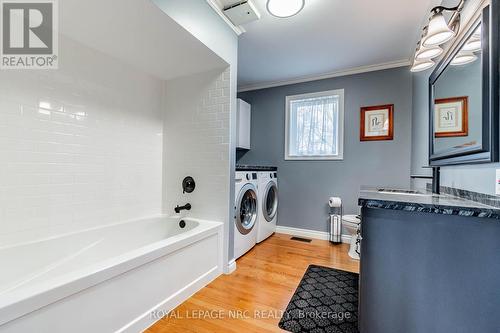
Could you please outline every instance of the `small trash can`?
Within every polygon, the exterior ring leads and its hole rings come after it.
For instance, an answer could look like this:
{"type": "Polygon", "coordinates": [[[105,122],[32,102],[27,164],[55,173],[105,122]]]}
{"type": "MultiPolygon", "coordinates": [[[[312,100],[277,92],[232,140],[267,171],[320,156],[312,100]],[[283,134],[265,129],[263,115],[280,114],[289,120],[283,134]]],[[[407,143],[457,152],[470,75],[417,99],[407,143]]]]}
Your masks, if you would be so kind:
{"type": "Polygon", "coordinates": [[[335,244],[339,244],[342,243],[342,239],[341,235],[342,229],[342,215],[340,214],[330,214],[330,225],[329,232],[330,230],[330,235],[329,239],[331,243],[335,244]]]}

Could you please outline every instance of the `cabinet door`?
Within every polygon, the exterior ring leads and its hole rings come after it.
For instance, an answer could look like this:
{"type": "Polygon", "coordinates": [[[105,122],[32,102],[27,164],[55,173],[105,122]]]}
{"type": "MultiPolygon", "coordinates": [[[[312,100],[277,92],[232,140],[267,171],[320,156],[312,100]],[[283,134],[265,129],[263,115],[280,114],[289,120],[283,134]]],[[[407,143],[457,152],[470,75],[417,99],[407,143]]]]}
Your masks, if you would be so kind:
{"type": "Polygon", "coordinates": [[[238,128],[237,139],[237,148],[246,149],[250,149],[250,142],[251,120],[251,105],[240,99],[238,99],[238,109],[237,118],[238,128]]]}

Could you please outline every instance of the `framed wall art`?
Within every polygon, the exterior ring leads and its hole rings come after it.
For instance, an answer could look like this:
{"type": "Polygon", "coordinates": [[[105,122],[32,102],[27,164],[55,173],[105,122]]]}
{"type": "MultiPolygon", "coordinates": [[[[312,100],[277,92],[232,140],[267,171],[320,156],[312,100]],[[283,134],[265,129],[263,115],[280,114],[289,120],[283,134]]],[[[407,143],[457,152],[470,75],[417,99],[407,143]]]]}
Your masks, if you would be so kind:
{"type": "Polygon", "coordinates": [[[435,108],[434,121],[435,126],[434,131],[436,138],[443,137],[453,137],[468,136],[468,97],[463,96],[461,97],[454,97],[450,98],[436,99],[434,103],[435,108]]]}
{"type": "Polygon", "coordinates": [[[361,109],[360,136],[360,141],[370,141],[393,140],[394,134],[394,104],[390,104],[386,105],[363,107],[361,109]]]}

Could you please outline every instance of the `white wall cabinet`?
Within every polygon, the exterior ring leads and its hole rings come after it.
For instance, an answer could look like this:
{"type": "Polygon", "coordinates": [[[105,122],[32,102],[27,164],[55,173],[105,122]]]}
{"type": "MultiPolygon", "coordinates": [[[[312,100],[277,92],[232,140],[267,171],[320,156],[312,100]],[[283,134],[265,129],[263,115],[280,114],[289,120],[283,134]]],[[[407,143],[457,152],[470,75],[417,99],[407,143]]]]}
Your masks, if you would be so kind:
{"type": "Polygon", "coordinates": [[[237,103],[237,143],[236,147],[240,149],[250,149],[251,145],[251,139],[250,141],[251,135],[251,105],[244,101],[238,98],[237,103]]]}

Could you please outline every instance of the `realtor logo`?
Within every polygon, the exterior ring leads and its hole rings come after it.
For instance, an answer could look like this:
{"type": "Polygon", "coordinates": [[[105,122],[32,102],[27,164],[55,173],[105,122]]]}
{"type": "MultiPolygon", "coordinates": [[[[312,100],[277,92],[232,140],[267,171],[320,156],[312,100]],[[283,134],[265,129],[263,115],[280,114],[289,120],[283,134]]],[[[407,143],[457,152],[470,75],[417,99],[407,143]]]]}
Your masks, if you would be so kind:
{"type": "Polygon", "coordinates": [[[58,63],[58,29],[57,0],[0,0],[1,34],[1,49],[0,54],[1,58],[0,69],[57,69],[58,63]]]}

